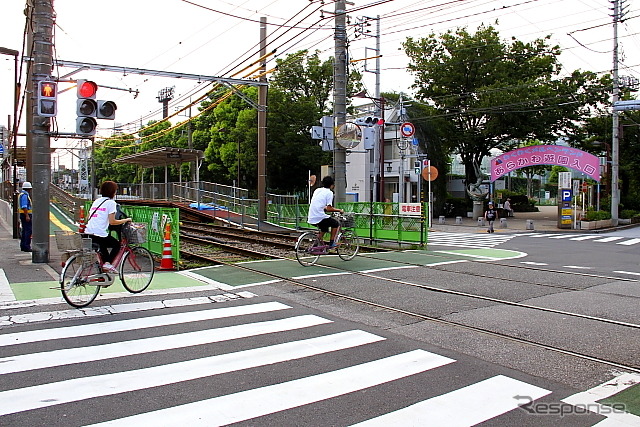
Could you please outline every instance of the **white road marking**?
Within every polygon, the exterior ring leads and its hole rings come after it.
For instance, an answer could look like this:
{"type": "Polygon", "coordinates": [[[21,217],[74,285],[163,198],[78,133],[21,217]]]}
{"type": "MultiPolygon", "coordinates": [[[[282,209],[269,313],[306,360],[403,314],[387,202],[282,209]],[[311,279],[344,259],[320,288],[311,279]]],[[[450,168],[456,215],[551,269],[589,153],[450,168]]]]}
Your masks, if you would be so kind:
{"type": "Polygon", "coordinates": [[[575,237],[569,240],[577,241],[580,241],[592,239],[598,238],[601,236],[597,235],[584,235],[586,236],[575,237]]]}
{"type": "Polygon", "coordinates": [[[529,261],[525,261],[520,263],[524,264],[540,266],[543,266],[550,265],[546,263],[534,262],[529,261]]]}
{"type": "Polygon", "coordinates": [[[594,242],[610,242],[622,239],[625,237],[617,236],[613,236],[611,237],[606,237],[601,239],[595,240],[592,241],[594,242]]]}
{"type": "Polygon", "coordinates": [[[632,245],[640,243],[640,238],[635,238],[622,242],[618,242],[615,244],[622,245],[632,245]]]}
{"type": "Polygon", "coordinates": [[[575,269],[583,269],[587,270],[592,268],[591,267],[583,266],[565,265],[564,268],[575,269]]]}
{"type": "Polygon", "coordinates": [[[244,305],[236,307],[229,307],[166,315],[153,316],[142,318],[66,327],[36,330],[23,332],[12,333],[0,335],[0,347],[42,341],[109,333],[148,328],[191,322],[260,313],[292,308],[278,302],[263,303],[244,305]]]}
{"type": "Polygon", "coordinates": [[[19,372],[77,363],[85,363],[114,358],[213,343],[316,326],[323,324],[331,323],[331,321],[312,315],[304,315],[290,318],[230,326],[221,328],[133,340],[117,342],[87,347],[72,348],[0,358],[0,374],[19,372]]]}
{"type": "Polygon", "coordinates": [[[501,375],[499,375],[482,381],[418,403],[402,409],[355,425],[361,427],[407,426],[412,425],[459,427],[475,425],[515,409],[520,405],[529,401],[538,399],[551,393],[551,391],[501,375]],[[517,400],[515,396],[527,396],[526,400],[517,400]]]}
{"type": "MultiPolygon", "coordinates": [[[[186,381],[246,369],[292,360],[380,341],[381,337],[362,331],[348,331],[337,334],[214,356],[135,370],[89,377],[83,377],[0,392],[0,400],[12,404],[0,406],[0,415],[32,410],[102,396],[106,396],[186,381]]],[[[451,360],[434,354],[429,360],[433,366],[435,358],[441,364],[445,363],[440,359],[451,360]]],[[[172,423],[165,420],[160,423],[160,418],[152,425],[180,425],[180,423],[172,423]]],[[[279,393],[273,393],[271,399],[280,400],[285,398],[279,393]]],[[[183,414],[182,418],[185,425],[189,423],[189,417],[183,414]]],[[[373,370],[367,372],[370,377],[376,377],[377,372],[373,370]]],[[[251,407],[246,403],[253,400],[242,400],[242,406],[251,407]]],[[[307,392],[313,394],[316,390],[309,388],[307,392]]],[[[259,400],[254,401],[258,407],[262,407],[259,400]]],[[[405,364],[411,364],[412,360],[406,360],[405,364]]],[[[159,410],[153,414],[164,412],[159,410]]],[[[209,423],[207,418],[207,425],[214,425],[209,423]]]]}
{"type": "Polygon", "coordinates": [[[0,301],[15,301],[15,297],[11,288],[9,282],[3,269],[0,269],[0,301]]]}
{"type": "MultiPolygon", "coordinates": [[[[224,425],[239,422],[354,392],[416,374],[454,362],[454,360],[422,350],[416,350],[409,352],[341,369],[291,381],[214,398],[97,424],[102,426],[159,425],[174,425],[205,426],[224,425]]],[[[105,385],[98,385],[103,390],[105,385]]]]}
{"type": "Polygon", "coordinates": [[[640,276],[640,272],[636,272],[622,271],[614,271],[614,273],[627,274],[632,275],[636,275],[640,276]]]}
{"type": "Polygon", "coordinates": [[[566,234],[562,235],[555,235],[548,238],[552,239],[565,239],[573,237],[573,235],[571,234],[566,234]]]}

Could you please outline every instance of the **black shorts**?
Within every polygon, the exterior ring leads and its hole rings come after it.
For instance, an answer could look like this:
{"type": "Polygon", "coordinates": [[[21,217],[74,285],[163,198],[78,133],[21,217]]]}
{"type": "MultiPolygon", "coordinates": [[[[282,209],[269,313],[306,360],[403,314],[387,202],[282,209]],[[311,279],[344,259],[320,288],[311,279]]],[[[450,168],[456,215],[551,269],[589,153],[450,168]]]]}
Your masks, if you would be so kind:
{"type": "Polygon", "coordinates": [[[322,231],[324,232],[328,232],[330,227],[331,228],[335,228],[339,227],[339,223],[335,218],[331,217],[325,219],[314,225],[317,227],[322,231]]]}

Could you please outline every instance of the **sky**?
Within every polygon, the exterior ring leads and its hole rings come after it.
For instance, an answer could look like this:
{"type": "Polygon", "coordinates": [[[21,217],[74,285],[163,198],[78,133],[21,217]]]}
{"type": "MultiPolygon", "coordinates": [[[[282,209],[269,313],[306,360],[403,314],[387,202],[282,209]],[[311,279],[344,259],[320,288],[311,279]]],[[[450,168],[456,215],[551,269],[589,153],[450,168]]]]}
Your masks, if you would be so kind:
{"type": "MultiPolygon", "coordinates": [[[[268,50],[277,49],[267,68],[274,66],[274,60],[303,49],[319,50],[323,59],[333,55],[333,0],[53,0],[56,14],[55,58],[69,61],[213,76],[229,77],[259,56],[259,18],[265,16],[268,22],[268,50]]],[[[355,5],[348,5],[348,16],[353,25],[361,18],[381,16],[381,88],[383,92],[403,92],[411,95],[412,75],[405,70],[408,60],[401,47],[408,36],[418,38],[466,26],[471,33],[481,24],[494,25],[505,41],[514,37],[524,42],[551,35],[550,43],[559,45],[562,50],[560,61],[566,74],[576,69],[607,73],[611,71],[613,58],[613,31],[610,0],[356,0],[355,5]]],[[[157,101],[158,91],[175,86],[175,97],[169,108],[170,114],[205,92],[208,83],[182,79],[173,79],[116,72],[82,70],[69,77],[94,80],[100,87],[97,98],[116,101],[118,108],[114,122],[101,120],[99,133],[107,137],[114,123],[121,125],[126,132],[133,132],[142,124],[162,118],[161,104],[157,101]]],[[[620,74],[640,79],[640,34],[634,30],[640,12],[632,0],[624,0],[627,21],[619,25],[620,74]]],[[[2,0],[0,4],[0,16],[4,17],[0,35],[0,46],[22,51],[24,26],[24,0],[2,0]]],[[[0,55],[0,123],[5,124],[13,109],[14,57],[0,55]]],[[[74,89],[60,93],[56,124],[59,132],[75,132],[75,95],[74,89]]],[[[376,39],[365,36],[357,37],[352,25],[348,30],[350,59],[361,59],[371,55],[376,39]]],[[[374,94],[375,74],[365,73],[365,84],[370,95],[374,94]]],[[[52,147],[78,146],[80,141],[61,139],[51,143],[52,147]]],[[[61,67],[54,70],[54,76],[64,76],[76,70],[61,67]]],[[[361,71],[365,68],[365,60],[352,64],[361,71]]],[[[70,89],[73,84],[61,82],[58,90],[70,89]]],[[[367,69],[374,69],[374,63],[368,60],[367,69]]],[[[368,28],[375,35],[375,22],[368,28]]],[[[181,121],[186,117],[176,117],[171,122],[181,121]]]]}

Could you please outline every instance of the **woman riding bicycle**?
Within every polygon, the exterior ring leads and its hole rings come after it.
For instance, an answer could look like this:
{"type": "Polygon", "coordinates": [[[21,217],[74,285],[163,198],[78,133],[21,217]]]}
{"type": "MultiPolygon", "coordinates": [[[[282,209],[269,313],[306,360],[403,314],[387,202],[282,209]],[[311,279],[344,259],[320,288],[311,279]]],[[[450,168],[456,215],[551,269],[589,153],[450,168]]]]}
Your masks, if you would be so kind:
{"type": "Polygon", "coordinates": [[[120,248],[120,243],[117,239],[110,235],[108,229],[110,225],[118,225],[133,221],[131,218],[119,219],[115,219],[116,209],[116,203],[114,199],[119,185],[112,181],[106,181],[101,184],[100,191],[102,197],[96,199],[89,210],[88,218],[85,231],[91,238],[93,242],[99,245],[103,264],[103,269],[108,272],[115,273],[117,272],[111,263],[118,252],[120,248]]]}
{"type": "Polygon", "coordinates": [[[326,214],[326,212],[337,212],[344,213],[344,210],[332,207],[334,197],[333,188],[335,187],[334,180],[331,176],[327,176],[322,179],[322,187],[315,190],[310,203],[308,217],[308,223],[319,228],[318,235],[318,241],[323,242],[324,233],[328,232],[331,227],[331,235],[329,243],[329,249],[334,248],[336,235],[340,226],[337,220],[326,214]]]}

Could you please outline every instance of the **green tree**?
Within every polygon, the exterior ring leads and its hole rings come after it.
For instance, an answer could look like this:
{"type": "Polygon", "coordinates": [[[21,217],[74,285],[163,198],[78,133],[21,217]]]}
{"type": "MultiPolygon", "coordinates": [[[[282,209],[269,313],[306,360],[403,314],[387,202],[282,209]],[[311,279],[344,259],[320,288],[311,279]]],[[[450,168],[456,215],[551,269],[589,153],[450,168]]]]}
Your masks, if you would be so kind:
{"type": "Polygon", "coordinates": [[[575,132],[578,123],[590,114],[589,107],[603,101],[608,96],[607,78],[598,79],[594,73],[575,71],[566,77],[560,78],[559,47],[548,45],[548,37],[527,43],[513,39],[508,43],[501,40],[493,26],[480,26],[473,35],[463,28],[440,35],[433,34],[423,39],[408,38],[403,45],[411,61],[408,67],[415,75],[414,87],[419,100],[432,105],[447,123],[448,130],[442,137],[455,153],[459,154],[465,166],[467,183],[476,182],[474,167],[495,148],[508,151],[527,139],[554,140],[559,134],[575,132]]]}

